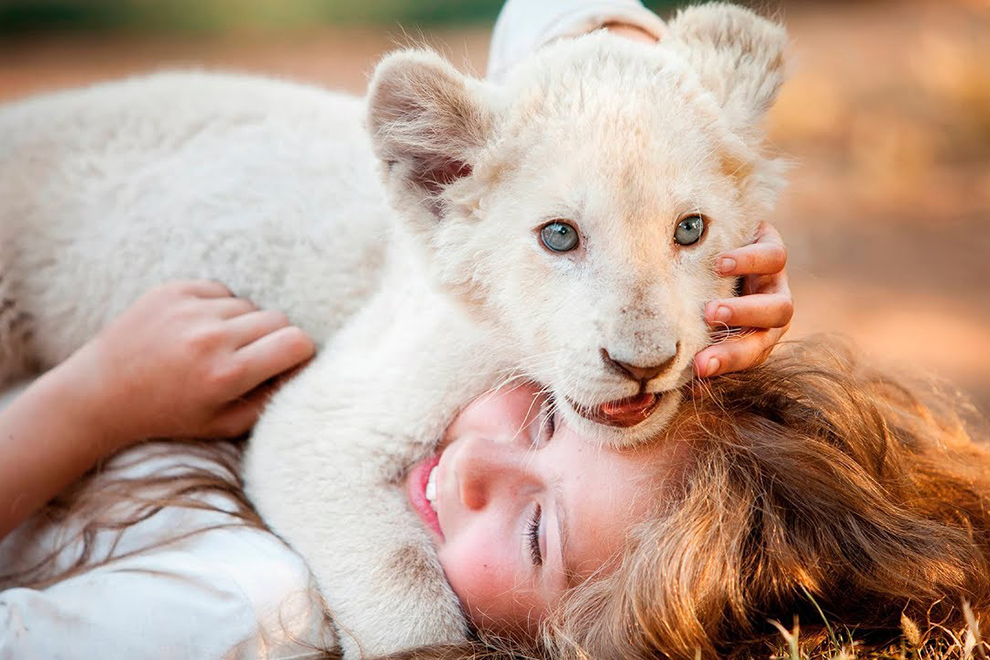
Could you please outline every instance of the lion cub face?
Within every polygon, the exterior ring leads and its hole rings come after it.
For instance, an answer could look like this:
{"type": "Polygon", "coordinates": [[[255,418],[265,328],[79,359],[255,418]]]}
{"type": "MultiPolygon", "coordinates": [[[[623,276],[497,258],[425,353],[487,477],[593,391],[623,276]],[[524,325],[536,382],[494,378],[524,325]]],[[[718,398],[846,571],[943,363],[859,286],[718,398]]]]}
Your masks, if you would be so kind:
{"type": "Polygon", "coordinates": [[[501,89],[464,77],[436,55],[416,52],[390,56],[380,67],[372,87],[370,119],[378,153],[387,164],[389,189],[415,237],[422,242],[440,283],[499,326],[520,357],[519,369],[550,388],[569,424],[617,444],[637,442],[658,432],[680,400],[676,390],[692,376],[693,356],[711,340],[702,312],[706,301],[731,295],[733,283],[715,275],[714,259],[721,252],[748,243],[773,204],[780,182],[776,163],[761,156],[758,126],[782,79],[783,30],[743,9],[716,3],[680,13],[660,45],[649,47],[602,33],[557,42],[520,67],[501,89]]]}

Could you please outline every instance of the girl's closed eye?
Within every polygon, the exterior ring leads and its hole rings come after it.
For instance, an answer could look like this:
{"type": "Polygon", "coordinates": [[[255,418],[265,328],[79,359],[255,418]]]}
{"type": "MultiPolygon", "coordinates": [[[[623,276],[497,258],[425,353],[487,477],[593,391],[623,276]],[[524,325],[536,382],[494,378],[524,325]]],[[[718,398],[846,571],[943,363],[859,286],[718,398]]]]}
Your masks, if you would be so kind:
{"type": "Polygon", "coordinates": [[[557,407],[553,398],[548,396],[544,404],[541,413],[543,420],[543,425],[540,435],[540,444],[546,443],[552,439],[557,427],[557,407]]]}
{"type": "Polygon", "coordinates": [[[542,510],[539,504],[536,504],[532,515],[527,526],[527,536],[529,543],[529,548],[534,566],[541,566],[543,562],[539,539],[539,529],[542,518],[542,510]]]}

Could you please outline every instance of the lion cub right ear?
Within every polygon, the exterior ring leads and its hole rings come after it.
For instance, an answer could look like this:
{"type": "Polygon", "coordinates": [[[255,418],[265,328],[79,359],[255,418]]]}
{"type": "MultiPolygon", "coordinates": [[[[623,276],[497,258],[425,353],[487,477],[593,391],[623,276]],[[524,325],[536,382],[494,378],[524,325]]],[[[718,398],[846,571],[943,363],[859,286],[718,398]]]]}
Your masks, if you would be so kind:
{"type": "Polygon", "coordinates": [[[700,77],[703,86],[714,95],[725,113],[734,132],[743,136],[750,133],[772,105],[785,78],[785,52],[788,39],[784,27],[759,16],[750,10],[723,2],[715,2],[683,9],[670,23],[662,44],[676,49],[700,77]]]}
{"type": "Polygon", "coordinates": [[[376,153],[389,169],[388,185],[393,193],[426,209],[437,219],[442,219],[445,210],[442,194],[446,187],[471,174],[480,151],[488,141],[492,130],[492,113],[485,102],[481,82],[463,75],[436,53],[426,50],[407,50],[388,55],[378,66],[371,82],[368,99],[368,123],[376,153]]]}

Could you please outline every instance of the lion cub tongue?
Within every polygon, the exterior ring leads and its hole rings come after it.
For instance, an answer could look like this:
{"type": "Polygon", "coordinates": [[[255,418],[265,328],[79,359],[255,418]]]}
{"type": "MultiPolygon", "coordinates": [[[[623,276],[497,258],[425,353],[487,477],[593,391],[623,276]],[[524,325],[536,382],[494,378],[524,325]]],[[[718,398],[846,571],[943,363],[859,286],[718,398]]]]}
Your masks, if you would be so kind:
{"type": "Polygon", "coordinates": [[[640,422],[647,418],[652,411],[658,395],[645,393],[633,397],[605,403],[601,405],[600,410],[601,414],[614,424],[629,426],[640,422]]]}

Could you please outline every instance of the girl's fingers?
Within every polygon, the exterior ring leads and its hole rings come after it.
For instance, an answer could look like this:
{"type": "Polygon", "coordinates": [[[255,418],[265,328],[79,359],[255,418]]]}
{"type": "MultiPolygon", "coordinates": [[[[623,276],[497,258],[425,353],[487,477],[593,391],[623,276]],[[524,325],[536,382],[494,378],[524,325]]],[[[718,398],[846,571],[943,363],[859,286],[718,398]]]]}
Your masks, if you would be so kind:
{"type": "Polygon", "coordinates": [[[179,292],[187,295],[191,295],[204,298],[214,298],[231,297],[233,294],[227,287],[218,282],[207,280],[178,280],[167,284],[162,288],[173,287],[179,292]]]}
{"type": "Polygon", "coordinates": [[[752,244],[722,254],[716,261],[716,268],[720,275],[727,276],[756,275],[770,275],[781,272],[785,269],[787,259],[786,250],[781,236],[774,226],[765,222],[759,226],[756,239],[752,244]]]}
{"type": "Polygon", "coordinates": [[[793,304],[790,294],[786,292],[755,294],[730,299],[714,301],[705,306],[705,319],[711,327],[721,327],[782,328],[789,324],[793,315],[793,304]]]}
{"type": "Polygon", "coordinates": [[[225,407],[207,426],[204,434],[211,437],[229,438],[238,436],[248,432],[256,422],[274,390],[273,386],[263,386],[251,391],[247,395],[232,402],[225,407]]]}
{"type": "Polygon", "coordinates": [[[267,309],[251,311],[229,319],[225,325],[225,329],[229,334],[236,349],[240,349],[257,340],[280,329],[289,325],[289,320],[285,314],[276,310],[267,309]]]}
{"type": "Polygon", "coordinates": [[[221,319],[233,319],[254,312],[258,309],[253,303],[243,298],[227,297],[211,300],[206,303],[210,306],[203,309],[208,309],[210,313],[221,319]]]}
{"type": "Polygon", "coordinates": [[[311,357],[315,351],[315,346],[311,339],[300,329],[294,326],[287,326],[278,329],[237,350],[233,357],[239,366],[234,372],[232,384],[238,393],[249,392],[266,381],[298,365],[311,357]]]}
{"type": "Polygon", "coordinates": [[[248,433],[257,421],[271,397],[282,385],[294,376],[303,368],[304,364],[300,364],[292,368],[264,381],[257,387],[223,406],[216,415],[205,426],[194,433],[194,437],[212,437],[231,438],[248,433]]]}
{"type": "Polygon", "coordinates": [[[708,378],[726,373],[744,370],[761,364],[766,360],[773,348],[786,331],[785,327],[754,331],[747,334],[706,348],[695,357],[695,371],[699,377],[708,378]]]}
{"type": "Polygon", "coordinates": [[[185,309],[200,317],[227,319],[253,311],[258,308],[250,301],[243,298],[234,297],[228,288],[218,282],[192,280],[171,282],[163,286],[162,290],[171,292],[184,298],[185,309]]]}
{"type": "Polygon", "coordinates": [[[771,275],[782,272],[786,264],[786,251],[782,243],[767,242],[763,243],[758,242],[725,253],[716,260],[716,269],[721,276],[771,275]]]}
{"type": "Polygon", "coordinates": [[[708,347],[695,356],[695,371],[702,378],[747,369],[762,363],[787,330],[793,315],[793,303],[785,271],[787,256],[782,239],[776,229],[768,223],[761,223],[754,243],[725,253],[716,260],[716,269],[721,276],[743,277],[743,296],[731,299],[714,301],[705,306],[705,320],[713,327],[729,327],[750,328],[749,332],[708,347]]]}

